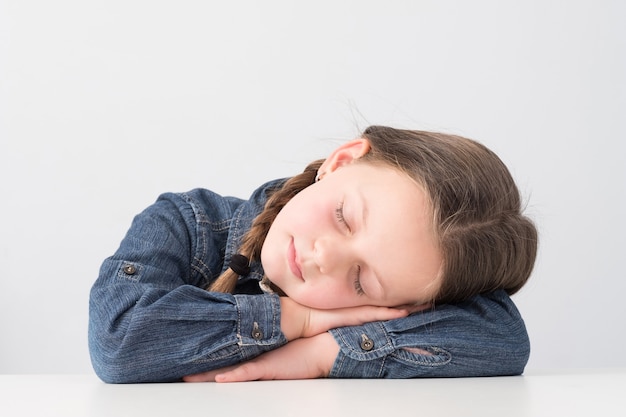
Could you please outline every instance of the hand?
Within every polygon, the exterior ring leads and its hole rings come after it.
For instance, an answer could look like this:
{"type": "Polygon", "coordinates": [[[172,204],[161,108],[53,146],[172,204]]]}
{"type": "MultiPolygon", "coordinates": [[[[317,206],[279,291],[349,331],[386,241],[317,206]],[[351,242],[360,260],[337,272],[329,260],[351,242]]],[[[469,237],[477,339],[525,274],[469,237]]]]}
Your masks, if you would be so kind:
{"type": "Polygon", "coordinates": [[[310,338],[303,338],[295,340],[275,350],[265,353],[250,361],[237,365],[193,375],[182,378],[186,382],[238,382],[258,380],[289,379],[308,379],[328,376],[339,350],[339,347],[330,333],[323,333],[310,338]]]}
{"type": "Polygon", "coordinates": [[[368,322],[389,320],[404,317],[414,310],[407,308],[397,308],[373,306],[361,306],[327,310],[310,308],[297,303],[288,297],[281,297],[281,329],[288,341],[304,337],[309,337],[324,333],[333,328],[355,325],[360,325],[368,322]]]}

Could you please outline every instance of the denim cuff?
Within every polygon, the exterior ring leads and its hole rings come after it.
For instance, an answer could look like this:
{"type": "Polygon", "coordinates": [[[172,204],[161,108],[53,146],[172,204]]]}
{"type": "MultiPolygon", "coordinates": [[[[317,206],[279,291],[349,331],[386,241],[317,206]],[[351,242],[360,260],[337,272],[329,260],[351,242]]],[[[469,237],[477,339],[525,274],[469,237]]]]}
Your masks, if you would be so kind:
{"type": "Polygon", "coordinates": [[[234,295],[237,309],[238,319],[237,337],[245,359],[250,359],[266,351],[274,349],[288,342],[282,332],[280,326],[281,311],[279,297],[273,294],[265,295],[234,295]]]}
{"type": "Polygon", "coordinates": [[[352,377],[363,378],[380,378],[384,363],[385,357],[394,352],[394,346],[386,330],[380,322],[374,322],[359,326],[345,327],[329,330],[341,348],[329,376],[337,378],[348,378],[352,377]]]}

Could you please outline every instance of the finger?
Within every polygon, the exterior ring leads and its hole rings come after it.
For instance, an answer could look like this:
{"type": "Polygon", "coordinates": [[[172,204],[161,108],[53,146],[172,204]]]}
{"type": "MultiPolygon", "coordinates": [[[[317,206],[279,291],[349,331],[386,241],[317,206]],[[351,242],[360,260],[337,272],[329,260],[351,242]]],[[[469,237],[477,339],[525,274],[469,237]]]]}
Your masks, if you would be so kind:
{"type": "Polygon", "coordinates": [[[203,373],[185,376],[183,377],[183,381],[186,382],[192,383],[197,382],[214,382],[215,380],[216,371],[211,371],[209,372],[203,373]]]}
{"type": "Polygon", "coordinates": [[[377,311],[374,313],[378,320],[392,319],[397,318],[403,317],[409,314],[410,310],[406,308],[389,307],[381,308],[379,307],[377,311]]]}
{"type": "Polygon", "coordinates": [[[215,382],[216,375],[226,372],[230,371],[236,367],[236,366],[231,366],[222,368],[200,373],[190,375],[183,377],[183,382],[215,382]]]}
{"type": "Polygon", "coordinates": [[[402,309],[386,307],[366,306],[358,307],[354,310],[347,310],[339,314],[340,320],[345,320],[349,324],[360,324],[373,321],[389,320],[399,318],[406,316],[410,312],[406,309],[402,309]]]}
{"type": "Polygon", "coordinates": [[[305,337],[313,336],[325,332],[329,329],[346,326],[359,325],[369,322],[390,320],[407,316],[409,311],[394,308],[367,306],[360,306],[333,310],[312,310],[307,325],[304,329],[302,335],[305,337]]]}
{"type": "Polygon", "coordinates": [[[233,369],[233,370],[216,375],[215,381],[220,383],[231,382],[237,382],[252,381],[262,379],[273,379],[268,375],[264,375],[263,368],[254,362],[249,362],[233,369]]]}
{"type": "Polygon", "coordinates": [[[405,310],[406,311],[410,314],[434,308],[432,303],[425,303],[423,304],[407,304],[400,306],[396,307],[399,309],[405,310]]]}

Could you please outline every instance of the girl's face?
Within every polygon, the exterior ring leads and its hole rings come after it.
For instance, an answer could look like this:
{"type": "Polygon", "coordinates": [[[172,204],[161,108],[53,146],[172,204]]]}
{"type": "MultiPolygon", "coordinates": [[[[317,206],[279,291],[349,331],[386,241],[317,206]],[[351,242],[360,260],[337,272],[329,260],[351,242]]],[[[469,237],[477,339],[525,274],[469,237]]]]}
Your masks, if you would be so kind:
{"type": "Polygon", "coordinates": [[[441,265],[441,256],[436,244],[431,221],[431,212],[425,192],[405,174],[385,166],[358,162],[357,158],[369,151],[369,143],[364,139],[358,139],[343,145],[327,158],[320,170],[324,178],[295,195],[279,213],[272,225],[262,248],[261,259],[267,277],[288,296],[298,303],[315,308],[336,308],[363,305],[395,306],[429,302],[438,288],[437,278],[441,265]]]}

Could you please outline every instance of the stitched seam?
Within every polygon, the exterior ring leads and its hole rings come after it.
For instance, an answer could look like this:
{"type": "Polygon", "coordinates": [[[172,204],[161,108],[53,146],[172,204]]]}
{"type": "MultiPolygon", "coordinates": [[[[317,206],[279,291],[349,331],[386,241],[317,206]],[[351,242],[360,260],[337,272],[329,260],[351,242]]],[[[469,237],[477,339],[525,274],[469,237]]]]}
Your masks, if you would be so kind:
{"type": "Polygon", "coordinates": [[[435,353],[435,355],[424,355],[412,354],[418,357],[424,358],[424,360],[416,360],[406,357],[398,355],[397,352],[392,353],[392,356],[401,361],[417,364],[422,366],[433,367],[445,365],[452,361],[452,357],[451,353],[443,349],[436,347],[429,347],[428,350],[435,353]]]}
{"type": "Polygon", "coordinates": [[[194,261],[203,266],[205,268],[203,268],[199,266],[194,263],[193,262],[191,266],[192,270],[201,275],[201,276],[203,280],[203,286],[207,286],[210,282],[210,278],[212,274],[210,270],[200,259],[194,257],[194,261]],[[208,271],[208,273],[205,273],[204,269],[206,268],[208,271]]]}
{"type": "Polygon", "coordinates": [[[379,378],[382,377],[384,368],[385,368],[386,361],[387,359],[387,355],[386,355],[382,357],[381,364],[379,368],[378,375],[379,378]]]}
{"type": "Polygon", "coordinates": [[[236,309],[237,311],[237,331],[238,345],[242,346],[241,345],[243,342],[241,334],[242,334],[241,325],[241,316],[239,307],[238,304],[236,309]]]}
{"type": "Polygon", "coordinates": [[[383,322],[377,324],[385,336],[386,342],[385,346],[390,345],[392,345],[392,342],[390,338],[389,339],[389,335],[382,323],[383,322]]]}
{"type": "Polygon", "coordinates": [[[206,283],[208,283],[209,279],[200,266],[205,266],[201,259],[205,255],[207,248],[205,228],[200,225],[196,215],[196,229],[197,233],[196,244],[196,249],[195,254],[192,259],[191,265],[192,269],[200,274],[206,283]]]}
{"type": "MultiPolygon", "coordinates": [[[[343,355],[342,356],[337,362],[336,370],[337,371],[333,373],[341,375],[341,371],[343,370],[345,358],[347,356],[343,355]]],[[[332,374],[332,369],[331,372],[332,374]]]]}
{"type": "Polygon", "coordinates": [[[211,356],[210,358],[200,359],[192,361],[192,363],[196,363],[197,364],[213,362],[216,360],[220,360],[226,358],[234,356],[237,356],[239,353],[235,350],[231,353],[218,356],[211,356]]]}
{"type": "Polygon", "coordinates": [[[277,323],[277,317],[279,317],[278,313],[277,315],[277,310],[276,301],[272,300],[272,338],[273,340],[276,336],[277,338],[276,332],[279,328],[279,323],[277,323]]]}

